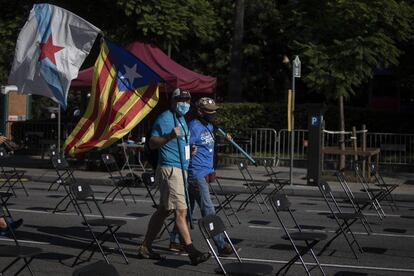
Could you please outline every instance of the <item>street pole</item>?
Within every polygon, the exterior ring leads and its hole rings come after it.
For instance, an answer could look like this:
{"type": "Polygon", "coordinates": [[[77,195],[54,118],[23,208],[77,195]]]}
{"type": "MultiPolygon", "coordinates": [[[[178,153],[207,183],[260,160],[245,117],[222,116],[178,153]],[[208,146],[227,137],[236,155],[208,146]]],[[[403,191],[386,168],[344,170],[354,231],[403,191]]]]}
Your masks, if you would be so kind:
{"type": "Polygon", "coordinates": [[[61,137],[61,107],[59,103],[58,106],[58,137],[57,146],[58,148],[57,151],[59,155],[61,152],[61,139],[60,141],[61,137]]]}
{"type": "Polygon", "coordinates": [[[299,57],[297,55],[293,61],[292,72],[292,84],[291,105],[291,131],[290,146],[291,144],[290,153],[290,168],[289,181],[290,185],[293,185],[293,169],[294,149],[295,131],[294,122],[295,100],[295,79],[301,77],[301,63],[299,57]]]}

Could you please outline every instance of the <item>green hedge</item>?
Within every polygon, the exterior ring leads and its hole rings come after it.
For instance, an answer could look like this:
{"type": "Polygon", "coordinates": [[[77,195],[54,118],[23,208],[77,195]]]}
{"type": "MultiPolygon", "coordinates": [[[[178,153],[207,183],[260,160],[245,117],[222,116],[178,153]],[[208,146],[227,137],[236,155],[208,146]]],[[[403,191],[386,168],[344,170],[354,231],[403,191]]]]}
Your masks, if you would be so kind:
{"type": "MultiPolygon", "coordinates": [[[[278,130],[287,128],[287,109],[286,104],[254,103],[219,103],[221,108],[217,116],[217,125],[227,130],[242,130],[248,128],[272,128],[278,130]]],[[[364,123],[370,132],[414,133],[414,125],[411,118],[414,114],[410,113],[382,112],[375,111],[359,108],[345,107],[345,117],[346,129],[349,130],[354,126],[359,130],[364,123]]],[[[325,106],[325,111],[324,116],[327,130],[339,130],[339,117],[338,106],[330,106],[325,106]]],[[[295,129],[307,129],[307,105],[297,105],[295,113],[295,129]]]]}

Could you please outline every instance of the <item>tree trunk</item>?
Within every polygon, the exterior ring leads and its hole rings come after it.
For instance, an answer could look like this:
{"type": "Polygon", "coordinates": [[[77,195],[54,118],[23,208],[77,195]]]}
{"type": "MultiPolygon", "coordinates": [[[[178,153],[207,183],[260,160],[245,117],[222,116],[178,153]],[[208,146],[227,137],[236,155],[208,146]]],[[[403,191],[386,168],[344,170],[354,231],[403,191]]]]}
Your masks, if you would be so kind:
{"type": "MultiPolygon", "coordinates": [[[[343,96],[340,96],[338,100],[339,100],[339,121],[340,131],[341,131],[339,143],[340,147],[341,150],[345,150],[345,133],[344,135],[345,130],[345,126],[344,109],[344,100],[343,96]]],[[[341,155],[340,158],[339,169],[341,169],[345,168],[345,155],[341,155]]]]}
{"type": "Polygon", "coordinates": [[[240,102],[242,99],[242,88],[241,77],[242,55],[242,48],[244,28],[244,0],[236,0],[235,13],[235,25],[231,51],[230,69],[229,80],[229,102],[240,102]]]}

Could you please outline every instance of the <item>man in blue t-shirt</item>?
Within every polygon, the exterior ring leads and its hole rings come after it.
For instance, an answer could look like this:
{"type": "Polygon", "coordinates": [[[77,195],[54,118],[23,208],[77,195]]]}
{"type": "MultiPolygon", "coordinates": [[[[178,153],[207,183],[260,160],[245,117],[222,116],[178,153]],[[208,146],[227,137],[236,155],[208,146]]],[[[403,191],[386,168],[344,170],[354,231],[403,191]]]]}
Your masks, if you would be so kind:
{"type": "Polygon", "coordinates": [[[151,217],[143,244],[139,247],[138,254],[139,258],[152,259],[161,259],[160,255],[152,251],[152,243],[160,231],[166,218],[174,212],[176,221],[176,227],[183,239],[184,243],[184,248],[190,258],[191,264],[196,265],[207,260],[211,256],[210,253],[204,253],[194,248],[187,224],[187,207],[185,195],[185,191],[184,176],[186,176],[190,157],[190,134],[184,116],[189,110],[191,97],[189,92],[184,90],[177,89],[172,93],[170,109],[159,115],[152,127],[151,137],[149,141],[149,145],[151,149],[159,149],[158,163],[155,175],[155,181],[159,188],[160,192],[160,202],[156,211],[151,217]]]}
{"type": "MultiPolygon", "coordinates": [[[[190,212],[192,213],[195,206],[195,201],[199,205],[202,216],[215,215],[215,209],[210,196],[209,187],[206,179],[211,175],[215,175],[214,164],[214,150],[215,138],[213,133],[214,129],[212,122],[218,108],[213,99],[209,98],[201,98],[196,102],[197,112],[197,117],[189,123],[190,135],[190,145],[195,148],[192,154],[188,171],[189,172],[188,185],[189,183],[190,212]]],[[[213,237],[215,243],[221,256],[226,256],[234,254],[230,244],[226,243],[222,233],[213,237]]],[[[182,251],[183,247],[180,242],[179,234],[174,230],[170,235],[170,251],[182,251]]],[[[232,139],[229,135],[226,139],[232,139]]],[[[237,251],[239,249],[236,245],[237,251]]]]}

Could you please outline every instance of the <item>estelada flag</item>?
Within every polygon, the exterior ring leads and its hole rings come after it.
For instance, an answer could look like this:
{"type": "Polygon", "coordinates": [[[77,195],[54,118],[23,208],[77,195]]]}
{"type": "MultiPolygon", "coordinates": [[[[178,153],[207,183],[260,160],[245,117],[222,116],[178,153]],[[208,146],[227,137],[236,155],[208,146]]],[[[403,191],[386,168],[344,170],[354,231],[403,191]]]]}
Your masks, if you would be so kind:
{"type": "Polygon", "coordinates": [[[103,40],[100,52],[94,67],[91,96],[85,113],[65,142],[64,149],[66,153],[75,156],[86,152],[94,148],[106,148],[121,138],[130,131],[155,107],[158,102],[159,96],[159,84],[164,81],[160,76],[138,58],[128,51],[121,47],[109,41],[103,40]]]}
{"type": "Polygon", "coordinates": [[[96,27],[82,18],[62,8],[48,4],[35,4],[32,9],[28,19],[18,36],[13,64],[8,80],[8,84],[17,86],[20,93],[27,94],[36,94],[46,96],[59,103],[65,110],[67,105],[67,95],[71,81],[77,77],[79,69],[86,57],[89,53],[100,30],[96,27]]]}

